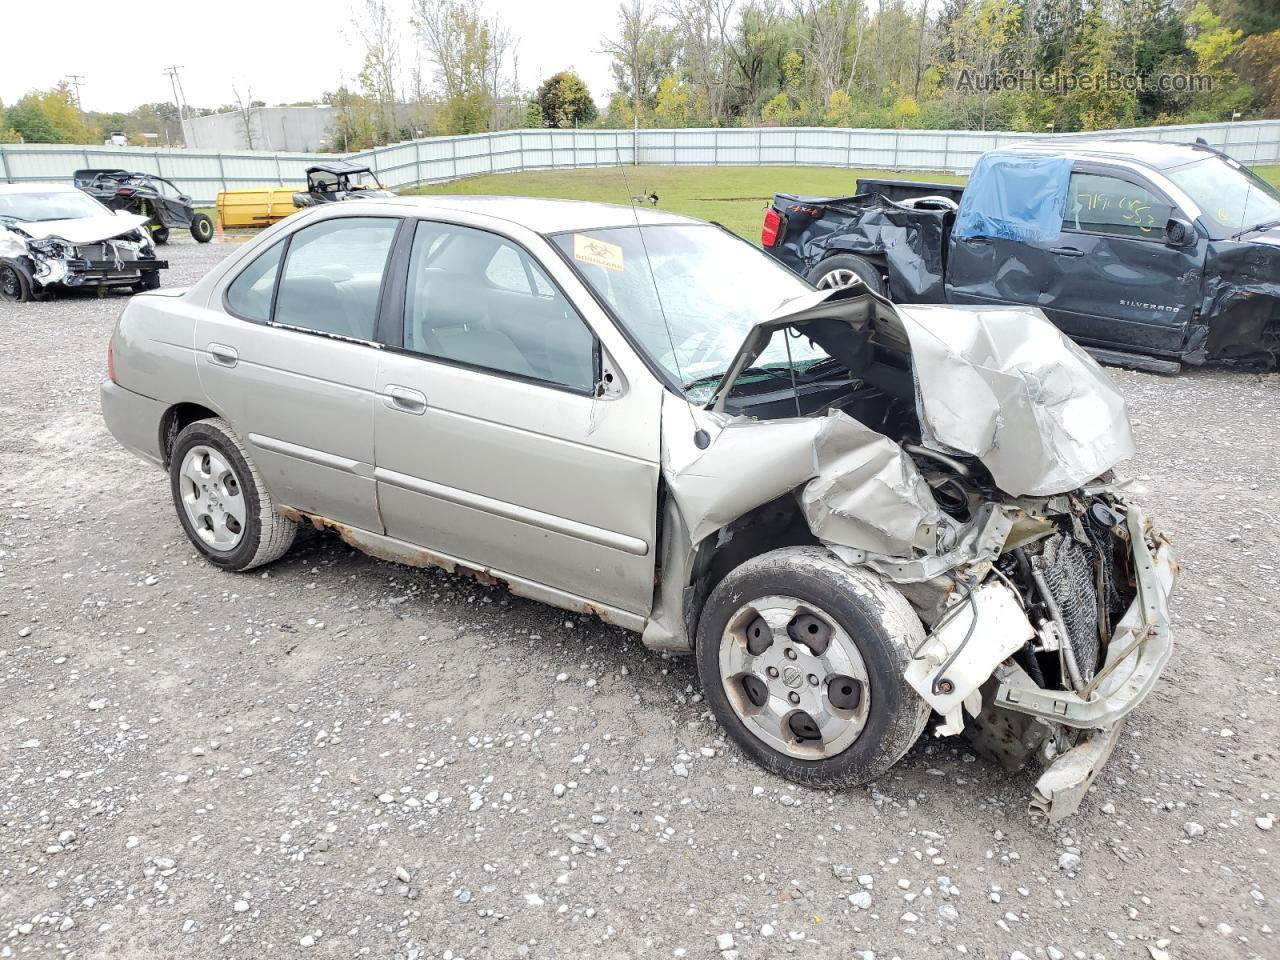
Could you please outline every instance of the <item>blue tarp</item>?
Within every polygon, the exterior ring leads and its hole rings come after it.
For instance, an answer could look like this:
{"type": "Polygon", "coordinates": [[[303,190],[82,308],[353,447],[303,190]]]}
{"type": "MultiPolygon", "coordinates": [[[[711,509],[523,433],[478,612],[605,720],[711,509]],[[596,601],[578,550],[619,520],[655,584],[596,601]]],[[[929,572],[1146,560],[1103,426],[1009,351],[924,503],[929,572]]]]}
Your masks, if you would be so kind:
{"type": "Polygon", "coordinates": [[[1069,188],[1072,160],[1068,157],[1047,157],[991,152],[979,159],[964,190],[953,233],[958,237],[980,236],[1009,239],[1023,242],[1048,241],[1057,237],[1061,230],[1069,188]]]}

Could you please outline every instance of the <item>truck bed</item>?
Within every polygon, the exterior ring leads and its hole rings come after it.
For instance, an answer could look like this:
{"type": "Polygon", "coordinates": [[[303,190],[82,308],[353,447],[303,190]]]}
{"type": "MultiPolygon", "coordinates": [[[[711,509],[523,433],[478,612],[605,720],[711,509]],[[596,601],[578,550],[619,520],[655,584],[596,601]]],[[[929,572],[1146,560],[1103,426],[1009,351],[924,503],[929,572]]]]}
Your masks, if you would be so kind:
{"type": "Polygon", "coordinates": [[[948,184],[898,180],[878,179],[857,179],[856,184],[856,193],[860,195],[870,193],[878,194],[898,203],[908,200],[936,196],[946,197],[959,205],[964,188],[964,184],[948,184]]]}

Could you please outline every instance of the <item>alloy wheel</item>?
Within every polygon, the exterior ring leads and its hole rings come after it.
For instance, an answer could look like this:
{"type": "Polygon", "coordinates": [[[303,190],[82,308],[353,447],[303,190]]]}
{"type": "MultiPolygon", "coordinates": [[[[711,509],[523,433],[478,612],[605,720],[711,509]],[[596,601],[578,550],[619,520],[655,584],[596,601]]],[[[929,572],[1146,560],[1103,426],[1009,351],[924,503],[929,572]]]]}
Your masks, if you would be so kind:
{"type": "Polygon", "coordinates": [[[188,521],[198,537],[211,549],[224,552],[234,550],[242,540],[247,520],[247,509],[241,482],[225,457],[215,449],[204,445],[195,445],[187,452],[183,460],[179,481],[182,502],[188,521]]]}
{"type": "Polygon", "coordinates": [[[815,285],[817,289],[834,289],[848,286],[856,282],[860,282],[861,278],[852,270],[844,268],[838,268],[832,270],[821,277],[815,285]]]}

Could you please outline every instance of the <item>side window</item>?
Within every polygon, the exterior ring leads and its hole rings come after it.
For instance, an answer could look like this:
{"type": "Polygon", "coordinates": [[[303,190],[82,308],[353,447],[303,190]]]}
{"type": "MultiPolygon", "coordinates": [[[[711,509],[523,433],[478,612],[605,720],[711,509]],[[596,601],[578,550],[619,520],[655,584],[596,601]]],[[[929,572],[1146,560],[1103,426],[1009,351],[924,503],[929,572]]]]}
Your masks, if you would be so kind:
{"type": "Polygon", "coordinates": [[[493,233],[461,226],[421,221],[416,230],[411,254],[406,299],[404,341],[405,348],[428,356],[589,392],[595,381],[595,337],[583,320],[535,260],[517,245],[493,233]]]}
{"type": "Polygon", "coordinates": [[[1161,239],[1168,220],[1172,214],[1172,206],[1143,187],[1118,178],[1099,174],[1072,173],[1064,221],[1064,229],[1106,234],[1116,236],[1149,239],[1161,239]]]}
{"type": "Polygon", "coordinates": [[[231,284],[227,291],[226,302],[232,313],[245,319],[260,322],[267,322],[270,316],[272,297],[279,269],[280,259],[286,242],[280,240],[250,263],[231,284]]]}
{"type": "Polygon", "coordinates": [[[373,340],[379,294],[385,267],[399,220],[385,217],[351,217],[328,220],[305,228],[292,235],[277,294],[273,322],[309,330],[363,340],[373,340]]]}

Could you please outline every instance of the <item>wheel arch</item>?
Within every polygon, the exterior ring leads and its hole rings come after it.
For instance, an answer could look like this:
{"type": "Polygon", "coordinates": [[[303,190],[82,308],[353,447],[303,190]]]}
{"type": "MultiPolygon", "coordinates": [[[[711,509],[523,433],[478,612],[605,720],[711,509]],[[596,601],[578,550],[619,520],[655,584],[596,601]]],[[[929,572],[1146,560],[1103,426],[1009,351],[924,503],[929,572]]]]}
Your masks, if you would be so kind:
{"type": "Polygon", "coordinates": [[[188,425],[199,420],[223,417],[220,413],[202,404],[191,402],[180,402],[169,407],[162,416],[159,428],[161,454],[164,467],[168,468],[173,447],[179,433],[188,425]]]}
{"type": "Polygon", "coordinates": [[[883,273],[888,272],[887,255],[884,251],[872,252],[844,247],[828,247],[823,252],[823,256],[814,263],[810,271],[812,273],[820,269],[825,262],[836,256],[854,256],[862,259],[870,263],[883,273]]]}
{"type": "Polygon", "coordinates": [[[691,650],[695,648],[699,622],[708,597],[718,584],[735,568],[756,557],[782,547],[812,545],[819,543],[804,517],[794,491],[790,491],[746,512],[699,542],[695,547],[684,590],[683,618],[691,650]]]}

